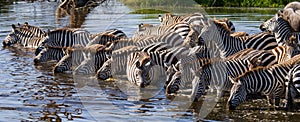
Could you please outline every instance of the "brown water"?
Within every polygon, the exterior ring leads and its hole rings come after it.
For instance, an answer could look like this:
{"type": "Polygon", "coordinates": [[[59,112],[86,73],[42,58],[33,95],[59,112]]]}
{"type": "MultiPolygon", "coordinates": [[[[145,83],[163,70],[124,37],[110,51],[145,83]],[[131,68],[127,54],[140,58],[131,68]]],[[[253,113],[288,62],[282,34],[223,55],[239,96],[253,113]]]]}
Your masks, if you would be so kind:
{"type": "MultiPolygon", "coordinates": [[[[74,76],[71,74],[63,74],[53,75],[52,70],[53,62],[36,65],[32,64],[34,55],[33,50],[13,47],[5,48],[0,47],[0,56],[0,121],[65,121],[69,120],[78,121],[183,121],[206,120],[211,121],[215,120],[232,121],[269,121],[273,120],[278,121],[296,121],[300,119],[299,111],[295,112],[287,112],[280,110],[268,110],[265,99],[251,100],[243,104],[236,111],[227,111],[226,104],[227,97],[220,99],[209,115],[202,120],[197,114],[202,106],[202,102],[190,103],[187,96],[178,96],[168,97],[164,95],[164,90],[156,87],[149,91],[142,89],[138,89],[131,84],[122,80],[114,82],[102,81],[88,77],[74,76]]],[[[43,29],[50,29],[68,26],[73,26],[85,28],[92,33],[100,32],[112,28],[117,28],[122,30],[130,37],[136,29],[138,23],[146,23],[159,24],[157,18],[147,19],[149,15],[135,14],[126,14],[132,10],[118,2],[113,1],[107,6],[99,6],[95,8],[88,14],[75,19],[69,16],[60,17],[56,15],[57,2],[32,2],[34,3],[21,2],[11,5],[1,6],[0,13],[0,40],[4,39],[11,29],[11,24],[23,23],[26,21],[43,29]]],[[[262,21],[274,14],[246,13],[238,13],[213,13],[212,16],[221,17],[226,17],[232,19],[236,27],[237,31],[245,31],[249,33],[256,33],[260,31],[258,28],[262,21]]]]}

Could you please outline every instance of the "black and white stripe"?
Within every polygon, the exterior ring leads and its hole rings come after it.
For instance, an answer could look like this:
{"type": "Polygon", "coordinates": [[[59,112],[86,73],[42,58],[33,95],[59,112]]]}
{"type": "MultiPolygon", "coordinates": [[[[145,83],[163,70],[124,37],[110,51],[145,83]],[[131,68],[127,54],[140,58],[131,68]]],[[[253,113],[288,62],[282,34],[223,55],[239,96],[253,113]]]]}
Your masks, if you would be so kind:
{"type": "Polygon", "coordinates": [[[234,79],[231,78],[231,80],[234,85],[231,90],[230,97],[228,101],[229,107],[229,109],[234,109],[239,105],[246,100],[246,96],[249,94],[256,93],[262,93],[267,96],[269,102],[272,104],[274,103],[273,100],[275,100],[275,104],[277,106],[279,105],[280,101],[280,97],[283,96],[285,88],[285,79],[289,72],[293,67],[295,64],[299,63],[300,55],[296,55],[291,59],[282,63],[266,67],[261,67],[255,68],[241,75],[234,79]]]}
{"type": "Polygon", "coordinates": [[[44,40],[44,37],[42,36],[40,37],[36,36],[36,33],[34,33],[30,30],[26,28],[17,27],[14,25],[12,25],[12,32],[10,32],[8,36],[2,41],[3,46],[9,46],[17,43],[23,45],[25,47],[37,48],[44,40]]]}

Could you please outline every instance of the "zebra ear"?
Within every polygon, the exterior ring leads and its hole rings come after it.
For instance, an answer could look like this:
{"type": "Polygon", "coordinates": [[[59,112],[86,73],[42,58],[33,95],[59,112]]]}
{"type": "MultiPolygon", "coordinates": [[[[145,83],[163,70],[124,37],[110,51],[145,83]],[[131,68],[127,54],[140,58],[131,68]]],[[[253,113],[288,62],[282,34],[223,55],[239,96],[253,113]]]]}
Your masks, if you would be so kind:
{"type": "Polygon", "coordinates": [[[158,15],[158,18],[161,23],[163,20],[161,15],[158,15]]]}
{"type": "Polygon", "coordinates": [[[24,22],[24,25],[28,25],[28,22],[24,22]]]}
{"type": "Polygon", "coordinates": [[[251,70],[256,67],[260,65],[261,64],[261,60],[260,60],[257,58],[253,58],[253,59],[249,61],[250,60],[247,60],[249,64],[249,70],[251,70]]]}
{"type": "Polygon", "coordinates": [[[152,65],[150,61],[147,61],[147,63],[145,63],[145,67],[146,65],[147,67],[152,65]]]}
{"type": "Polygon", "coordinates": [[[16,26],[17,25],[13,24],[11,25],[14,30],[16,27],[16,26]]]}
{"type": "Polygon", "coordinates": [[[143,23],[140,23],[138,26],[138,31],[142,31],[143,29],[143,23]]]}
{"type": "Polygon", "coordinates": [[[276,19],[280,16],[282,16],[283,12],[283,10],[278,10],[277,14],[276,19]]]}

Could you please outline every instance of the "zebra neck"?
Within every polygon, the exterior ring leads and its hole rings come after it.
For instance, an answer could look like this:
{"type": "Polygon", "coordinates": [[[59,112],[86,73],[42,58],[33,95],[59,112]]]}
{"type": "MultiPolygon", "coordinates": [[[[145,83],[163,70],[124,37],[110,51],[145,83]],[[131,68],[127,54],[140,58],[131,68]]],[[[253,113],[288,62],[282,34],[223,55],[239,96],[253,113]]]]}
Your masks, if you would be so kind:
{"type": "Polygon", "coordinates": [[[220,38],[218,39],[217,40],[215,44],[217,48],[217,50],[218,48],[221,54],[221,57],[226,57],[235,53],[241,50],[245,49],[245,44],[243,40],[241,39],[243,38],[238,38],[230,36],[228,32],[226,30],[222,30],[221,32],[220,30],[220,38]]]}

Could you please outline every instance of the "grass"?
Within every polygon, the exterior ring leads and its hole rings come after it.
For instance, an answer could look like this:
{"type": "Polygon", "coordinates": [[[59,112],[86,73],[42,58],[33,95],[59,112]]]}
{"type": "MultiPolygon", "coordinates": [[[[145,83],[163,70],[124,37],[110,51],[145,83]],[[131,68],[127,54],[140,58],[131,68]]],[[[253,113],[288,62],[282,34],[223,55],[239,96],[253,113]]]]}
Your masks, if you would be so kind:
{"type": "Polygon", "coordinates": [[[140,10],[136,10],[132,12],[129,13],[131,14],[156,14],[169,13],[168,11],[159,10],[157,9],[138,9],[140,10]]]}

